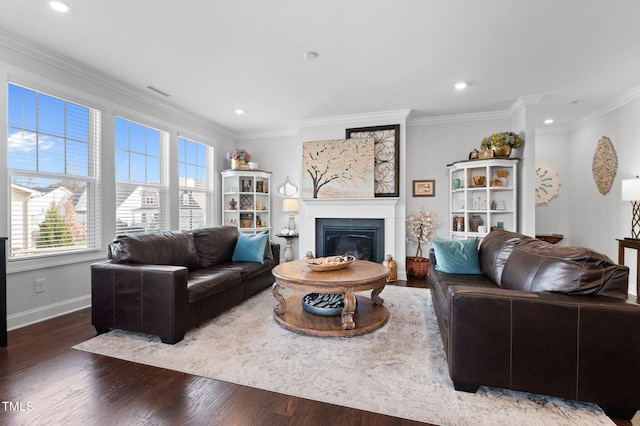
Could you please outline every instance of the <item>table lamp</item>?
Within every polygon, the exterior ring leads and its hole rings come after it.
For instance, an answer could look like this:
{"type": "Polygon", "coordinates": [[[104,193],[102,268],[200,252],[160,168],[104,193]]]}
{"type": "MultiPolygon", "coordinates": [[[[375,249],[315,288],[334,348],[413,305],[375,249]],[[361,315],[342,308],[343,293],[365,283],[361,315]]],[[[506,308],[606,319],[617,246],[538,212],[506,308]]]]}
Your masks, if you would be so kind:
{"type": "Polygon", "coordinates": [[[636,178],[622,180],[622,189],[621,194],[622,201],[632,201],[632,226],[631,231],[632,237],[629,239],[640,240],[640,177],[636,176],[636,178]]]}
{"type": "Polygon", "coordinates": [[[296,228],[295,217],[295,213],[299,211],[298,199],[294,198],[287,198],[283,200],[283,212],[288,213],[289,215],[288,225],[287,228],[291,231],[295,232],[296,228]]]}

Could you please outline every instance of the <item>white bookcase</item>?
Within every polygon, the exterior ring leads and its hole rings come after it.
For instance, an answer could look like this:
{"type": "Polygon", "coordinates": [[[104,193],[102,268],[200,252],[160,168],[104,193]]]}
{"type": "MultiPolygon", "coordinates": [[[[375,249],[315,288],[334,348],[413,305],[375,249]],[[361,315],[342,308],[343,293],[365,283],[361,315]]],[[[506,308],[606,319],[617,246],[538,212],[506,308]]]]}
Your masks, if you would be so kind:
{"type": "Polygon", "coordinates": [[[252,233],[258,233],[271,228],[271,189],[270,184],[271,172],[259,170],[225,170],[221,172],[222,178],[222,225],[237,226],[241,232],[252,233]]]}
{"type": "Polygon", "coordinates": [[[495,159],[489,159],[462,161],[448,165],[450,190],[448,227],[451,238],[462,239],[476,237],[482,238],[489,232],[501,226],[505,230],[518,232],[518,174],[517,170],[519,159],[495,159]],[[475,229],[479,221],[485,228],[475,229]],[[480,183],[480,177],[484,177],[484,182],[480,183]]]}

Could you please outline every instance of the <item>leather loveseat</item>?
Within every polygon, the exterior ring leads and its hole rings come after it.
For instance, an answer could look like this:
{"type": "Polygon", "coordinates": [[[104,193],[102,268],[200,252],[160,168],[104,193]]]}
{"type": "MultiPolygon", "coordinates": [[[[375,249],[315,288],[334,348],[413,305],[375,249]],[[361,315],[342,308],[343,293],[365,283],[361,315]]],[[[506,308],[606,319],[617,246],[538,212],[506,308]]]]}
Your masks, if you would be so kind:
{"type": "Polygon", "coordinates": [[[640,394],[637,390],[640,382],[640,307],[635,296],[628,295],[628,268],[614,263],[604,255],[581,247],[561,247],[523,235],[506,231],[493,231],[482,240],[477,255],[482,274],[459,274],[439,271],[435,250],[430,251],[431,264],[428,279],[451,377],[456,390],[475,392],[480,385],[530,392],[599,404],[609,416],[630,419],[640,406],[640,394]]]}
{"type": "Polygon", "coordinates": [[[164,343],[174,344],[183,339],[186,331],[204,323],[218,314],[240,303],[273,284],[272,268],[279,263],[279,245],[266,242],[262,262],[232,261],[240,232],[235,227],[225,226],[191,231],[178,231],[156,232],[118,236],[108,247],[108,260],[91,265],[92,307],[92,323],[99,334],[115,329],[158,335],[164,343]]]}

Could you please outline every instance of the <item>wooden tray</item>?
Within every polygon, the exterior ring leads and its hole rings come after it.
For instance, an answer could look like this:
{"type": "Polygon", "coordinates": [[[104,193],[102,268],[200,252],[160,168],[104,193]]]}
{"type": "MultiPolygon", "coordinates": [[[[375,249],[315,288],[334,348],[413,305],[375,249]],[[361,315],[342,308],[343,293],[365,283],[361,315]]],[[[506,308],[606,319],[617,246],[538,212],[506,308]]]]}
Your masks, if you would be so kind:
{"type": "MultiPolygon", "coordinates": [[[[346,268],[356,260],[354,256],[349,256],[348,260],[338,263],[319,263],[327,258],[317,258],[305,260],[305,266],[309,267],[312,271],[329,271],[341,269],[346,268]]],[[[328,256],[330,258],[341,257],[339,256],[328,256]]]]}

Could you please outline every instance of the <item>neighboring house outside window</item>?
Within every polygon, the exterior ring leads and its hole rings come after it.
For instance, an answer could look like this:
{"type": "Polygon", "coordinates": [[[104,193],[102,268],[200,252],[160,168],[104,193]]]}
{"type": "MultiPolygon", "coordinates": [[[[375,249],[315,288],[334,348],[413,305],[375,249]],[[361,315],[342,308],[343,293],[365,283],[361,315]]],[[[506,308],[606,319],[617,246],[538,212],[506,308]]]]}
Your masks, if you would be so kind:
{"type": "Polygon", "coordinates": [[[167,190],[168,181],[167,177],[166,152],[168,141],[168,133],[117,116],[115,120],[116,204],[116,234],[143,232],[159,230],[167,230],[169,226],[167,190]]]}
{"type": "Polygon", "coordinates": [[[211,169],[213,149],[209,146],[180,137],[178,141],[179,201],[179,230],[189,230],[212,226],[213,218],[212,206],[213,196],[212,174],[211,169]]]}
{"type": "Polygon", "coordinates": [[[97,161],[99,157],[101,112],[95,109],[18,85],[10,83],[8,87],[8,133],[7,148],[10,212],[9,259],[14,260],[95,249],[99,247],[99,186],[97,161]]]}

